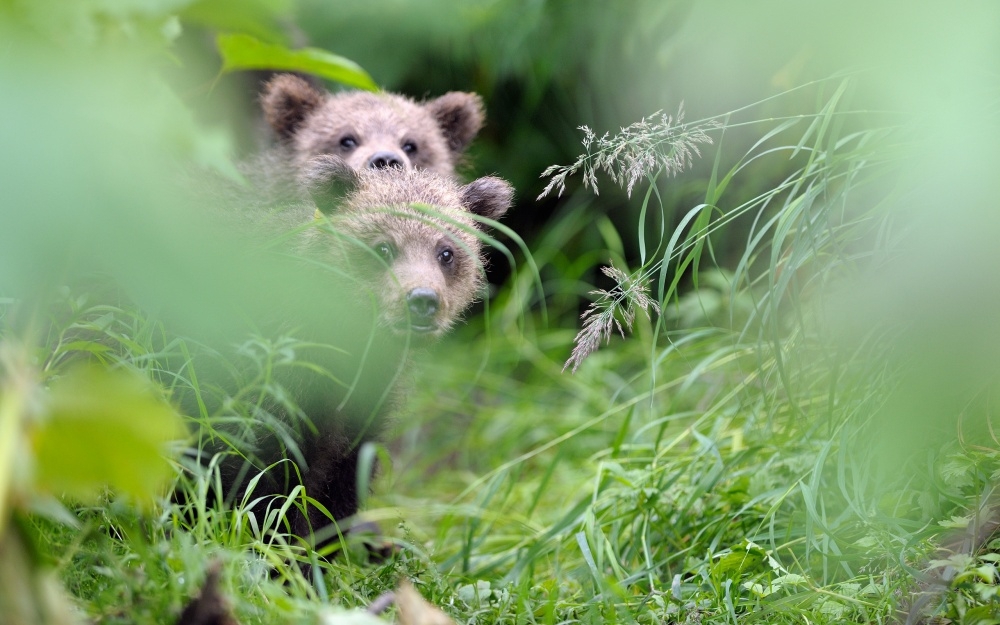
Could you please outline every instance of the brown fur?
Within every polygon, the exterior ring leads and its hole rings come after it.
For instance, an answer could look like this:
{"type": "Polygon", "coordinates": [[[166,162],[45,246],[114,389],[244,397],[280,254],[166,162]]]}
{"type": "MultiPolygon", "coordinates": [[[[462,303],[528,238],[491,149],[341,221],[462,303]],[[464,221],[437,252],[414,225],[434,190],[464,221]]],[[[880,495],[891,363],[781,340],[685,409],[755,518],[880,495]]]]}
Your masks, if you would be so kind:
{"type": "Polygon", "coordinates": [[[419,103],[403,96],[386,93],[352,92],[333,94],[320,91],[301,78],[283,73],[271,80],[266,86],[261,98],[265,117],[294,163],[303,167],[311,158],[321,155],[337,156],[356,170],[385,166],[386,162],[405,170],[420,169],[432,171],[444,177],[453,177],[458,159],[483,125],[483,105],[478,95],[453,91],[431,101],[419,103]]]}

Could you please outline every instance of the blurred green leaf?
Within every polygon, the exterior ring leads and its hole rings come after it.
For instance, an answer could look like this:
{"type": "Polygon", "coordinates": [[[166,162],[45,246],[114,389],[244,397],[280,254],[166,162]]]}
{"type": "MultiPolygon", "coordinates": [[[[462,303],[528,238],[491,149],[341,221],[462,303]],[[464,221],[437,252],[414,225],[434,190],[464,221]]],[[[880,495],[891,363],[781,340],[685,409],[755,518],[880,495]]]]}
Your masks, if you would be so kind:
{"type": "Polygon", "coordinates": [[[47,409],[39,426],[32,433],[31,440],[36,463],[36,478],[38,487],[49,492],[62,493],[85,500],[93,500],[105,486],[130,495],[140,502],[148,503],[159,487],[171,477],[173,471],[164,455],[165,444],[184,436],[185,430],[177,414],[151,391],[149,384],[138,378],[121,372],[111,372],[93,367],[86,367],[72,371],[52,384],[47,409]]]}
{"type": "Polygon", "coordinates": [[[350,86],[371,91],[378,91],[378,86],[374,81],[362,68],[352,61],[318,48],[306,48],[291,50],[283,46],[263,42],[251,36],[243,34],[217,36],[217,45],[223,60],[222,72],[253,69],[265,69],[295,71],[316,75],[350,86]]]}

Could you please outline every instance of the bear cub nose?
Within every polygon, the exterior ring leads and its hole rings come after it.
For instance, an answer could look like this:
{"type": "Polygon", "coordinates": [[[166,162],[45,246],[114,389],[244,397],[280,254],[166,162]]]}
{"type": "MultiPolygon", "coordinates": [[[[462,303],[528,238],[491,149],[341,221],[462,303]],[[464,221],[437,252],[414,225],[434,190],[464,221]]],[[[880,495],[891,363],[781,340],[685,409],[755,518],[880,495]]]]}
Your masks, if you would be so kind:
{"type": "Polygon", "coordinates": [[[373,169],[386,169],[391,167],[401,169],[403,168],[403,162],[399,155],[392,152],[385,151],[374,154],[369,161],[368,166],[373,169]]]}
{"type": "Polygon", "coordinates": [[[414,324],[425,322],[434,316],[438,309],[439,305],[439,299],[437,294],[433,289],[422,287],[418,287],[409,292],[407,296],[407,302],[414,324]]]}

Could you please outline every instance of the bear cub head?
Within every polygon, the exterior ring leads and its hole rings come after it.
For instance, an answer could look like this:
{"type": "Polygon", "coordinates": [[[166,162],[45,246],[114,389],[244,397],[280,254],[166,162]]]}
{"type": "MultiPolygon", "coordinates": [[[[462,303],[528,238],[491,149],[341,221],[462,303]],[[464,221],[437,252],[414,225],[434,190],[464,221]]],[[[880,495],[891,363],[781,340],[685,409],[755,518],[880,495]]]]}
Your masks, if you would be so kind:
{"type": "Polygon", "coordinates": [[[326,154],[339,157],[354,170],[396,168],[402,170],[423,169],[452,178],[459,157],[484,124],[483,103],[477,94],[452,92],[421,104],[396,94],[360,92],[329,93],[315,88],[305,80],[290,74],[281,74],[272,79],[266,86],[261,99],[266,120],[298,166],[302,167],[313,157],[326,154]]]}
{"type": "Polygon", "coordinates": [[[498,220],[510,207],[514,193],[511,184],[497,177],[482,177],[464,186],[430,171],[371,169],[356,170],[338,156],[322,155],[307,161],[300,174],[300,181],[309,192],[328,226],[305,232],[307,249],[329,256],[335,266],[344,267],[377,298],[380,324],[395,333],[437,338],[447,331],[481,292],[484,278],[484,260],[479,232],[484,225],[475,216],[498,220]]]}

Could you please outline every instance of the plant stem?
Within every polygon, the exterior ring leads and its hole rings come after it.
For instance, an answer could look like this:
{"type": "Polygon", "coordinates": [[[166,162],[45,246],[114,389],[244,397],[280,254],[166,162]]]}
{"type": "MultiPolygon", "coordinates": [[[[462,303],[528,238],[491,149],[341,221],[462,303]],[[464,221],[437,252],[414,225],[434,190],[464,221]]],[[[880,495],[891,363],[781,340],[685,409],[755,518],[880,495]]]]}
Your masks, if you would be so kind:
{"type": "Polygon", "coordinates": [[[0,345],[0,366],[2,366],[2,377],[0,377],[0,536],[3,535],[10,513],[10,501],[14,475],[14,467],[16,444],[19,439],[19,429],[25,405],[24,369],[18,366],[21,359],[16,357],[9,343],[0,345]]]}

